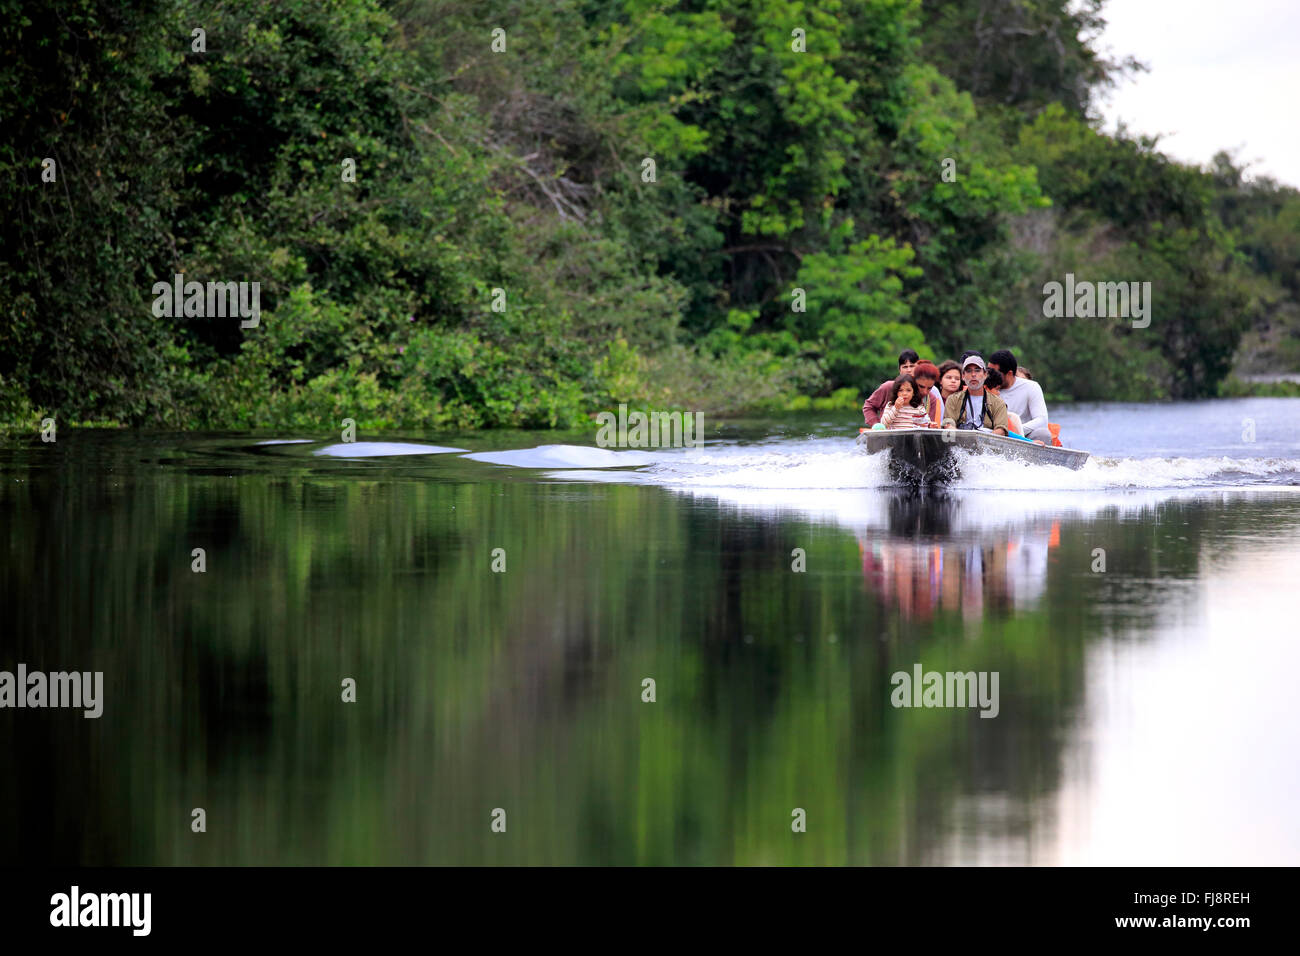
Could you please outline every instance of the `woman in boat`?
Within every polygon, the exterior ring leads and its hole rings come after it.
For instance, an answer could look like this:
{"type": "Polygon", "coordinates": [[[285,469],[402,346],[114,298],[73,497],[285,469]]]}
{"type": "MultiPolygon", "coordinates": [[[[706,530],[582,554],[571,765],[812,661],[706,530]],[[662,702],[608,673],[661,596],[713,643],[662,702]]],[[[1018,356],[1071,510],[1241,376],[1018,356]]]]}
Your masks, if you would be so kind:
{"type": "Polygon", "coordinates": [[[927,408],[928,391],[924,392],[918,388],[912,375],[901,375],[894,381],[890,394],[890,400],[883,411],[881,423],[887,429],[938,427],[930,418],[927,408]]]}
{"type": "Polygon", "coordinates": [[[927,417],[937,424],[941,424],[942,401],[936,385],[939,375],[937,367],[927,360],[920,360],[911,373],[917,390],[923,397],[922,405],[926,408],[927,417]]]}
{"type": "Polygon", "coordinates": [[[962,388],[961,366],[955,361],[946,359],[938,368],[938,385],[941,405],[946,404],[948,398],[962,388]]]}

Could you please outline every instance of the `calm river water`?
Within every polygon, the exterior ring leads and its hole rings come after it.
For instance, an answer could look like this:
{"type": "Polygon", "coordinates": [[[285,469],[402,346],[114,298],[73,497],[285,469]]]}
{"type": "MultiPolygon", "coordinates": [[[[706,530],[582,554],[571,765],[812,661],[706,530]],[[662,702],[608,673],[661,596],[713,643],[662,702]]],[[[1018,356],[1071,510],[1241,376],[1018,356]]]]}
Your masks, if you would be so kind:
{"type": "Polygon", "coordinates": [[[1082,472],[978,462],[945,494],[907,495],[888,489],[881,465],[855,451],[852,414],[710,424],[705,448],[637,451],[594,448],[594,433],[411,434],[346,444],[311,434],[151,434],[60,430],[57,442],[0,445],[0,672],[102,672],[102,717],[51,707],[0,708],[0,813],[10,826],[0,862],[111,864],[917,864],[1300,864],[1300,758],[1295,677],[1300,671],[1300,400],[1253,399],[1181,404],[1078,406],[1055,410],[1067,445],[1095,453],[1082,472]],[[986,700],[952,707],[898,706],[905,680],[932,672],[983,675],[986,700]]]}

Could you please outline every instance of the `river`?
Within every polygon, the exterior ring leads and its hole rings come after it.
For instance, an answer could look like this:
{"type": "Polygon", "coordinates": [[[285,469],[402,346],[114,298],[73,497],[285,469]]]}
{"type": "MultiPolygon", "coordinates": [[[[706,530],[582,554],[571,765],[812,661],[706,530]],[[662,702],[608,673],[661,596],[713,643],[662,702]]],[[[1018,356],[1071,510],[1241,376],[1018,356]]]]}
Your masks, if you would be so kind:
{"type": "Polygon", "coordinates": [[[588,433],[399,434],[345,443],[313,434],[174,434],[70,430],[0,446],[2,671],[102,672],[102,716],[51,707],[0,708],[0,814],[16,823],[0,861],[93,864],[1300,864],[1300,758],[1294,701],[1300,658],[1295,597],[1300,581],[1300,399],[1238,399],[1196,403],[1079,405],[1054,410],[1066,444],[1094,453],[1081,472],[975,460],[960,484],[922,496],[890,490],[880,463],[855,451],[852,414],[708,423],[709,443],[691,449],[601,450],[588,433]],[[993,699],[932,707],[907,683],[930,673],[978,675],[993,699]]]}

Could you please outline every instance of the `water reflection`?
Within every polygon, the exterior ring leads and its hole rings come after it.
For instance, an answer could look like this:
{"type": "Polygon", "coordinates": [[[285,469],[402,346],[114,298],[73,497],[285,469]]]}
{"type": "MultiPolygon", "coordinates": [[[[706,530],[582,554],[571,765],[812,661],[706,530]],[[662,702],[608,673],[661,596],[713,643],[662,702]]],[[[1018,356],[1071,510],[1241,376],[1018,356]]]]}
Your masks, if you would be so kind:
{"type": "Polygon", "coordinates": [[[1279,492],[1016,494],[981,492],[917,499],[872,490],[674,489],[625,483],[547,482],[501,464],[445,453],[366,462],[312,455],[304,446],[251,451],[247,439],[72,435],[57,448],[0,455],[0,603],[6,611],[3,664],[104,671],[105,714],[96,722],[49,712],[0,711],[0,816],[23,822],[0,850],[0,862],[159,863],[869,863],[1114,861],[1121,831],[1131,860],[1157,861],[1178,839],[1156,810],[1177,801],[1179,826],[1199,813],[1207,844],[1269,860],[1294,850],[1294,722],[1277,701],[1278,684],[1300,664],[1285,582],[1299,564],[1300,496],[1279,492]],[[890,706],[890,674],[919,662],[928,670],[1000,672],[1000,716],[890,706]],[[1198,732],[1185,740],[1151,715],[1175,715],[1198,732]],[[209,831],[197,840],[188,826],[194,806],[207,809],[209,831]],[[507,808],[509,839],[490,834],[490,812],[507,808]],[[791,810],[807,810],[809,830],[792,840],[791,810]],[[1116,826],[1124,806],[1139,808],[1142,828],[1116,826]],[[341,678],[357,679],[357,703],[340,703],[341,678]],[[1257,831],[1276,834],[1268,848],[1244,851],[1257,831]],[[207,572],[192,572],[192,548],[206,548],[207,572]],[[1226,788],[1215,767],[1252,786],[1226,788]],[[1254,677],[1214,682],[1237,665],[1254,677]],[[656,702],[642,700],[644,679],[656,680],[656,702]],[[792,550],[805,551],[806,571],[792,570],[792,550]]]}
{"type": "Polygon", "coordinates": [[[899,773],[912,761],[903,752],[918,749],[925,775],[906,786],[916,827],[903,827],[907,844],[897,861],[951,864],[1294,865],[1300,860],[1300,831],[1292,810],[1300,799],[1300,768],[1290,675],[1300,663],[1290,594],[1300,560],[1300,494],[1256,489],[1048,494],[965,492],[939,496],[819,491],[753,495],[747,490],[717,489],[700,493],[760,523],[804,520],[853,532],[864,588],[886,612],[880,642],[889,649],[887,669],[922,660],[929,669],[998,669],[1003,677],[1003,712],[995,729],[934,713],[941,739],[917,736],[918,711],[885,716],[899,773]],[[932,817],[923,809],[937,798],[943,807],[932,817]]]}
{"type": "Polygon", "coordinates": [[[896,607],[905,619],[930,620],[937,609],[960,613],[969,620],[977,620],[987,613],[1035,606],[1045,592],[1049,555],[1060,543],[1060,519],[1039,518],[1015,527],[982,528],[975,534],[961,525],[967,503],[951,497],[898,493],[889,499],[887,531],[883,534],[860,529],[857,534],[864,582],[884,603],[896,607]]]}

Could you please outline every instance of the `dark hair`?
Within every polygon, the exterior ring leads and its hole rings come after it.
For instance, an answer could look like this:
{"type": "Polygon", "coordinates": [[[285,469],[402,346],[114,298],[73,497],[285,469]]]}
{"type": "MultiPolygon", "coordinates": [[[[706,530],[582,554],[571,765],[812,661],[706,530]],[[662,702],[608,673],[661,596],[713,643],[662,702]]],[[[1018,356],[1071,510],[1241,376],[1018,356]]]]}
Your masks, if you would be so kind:
{"type": "Polygon", "coordinates": [[[909,374],[904,374],[895,379],[892,386],[890,394],[889,403],[892,404],[897,401],[902,385],[906,383],[911,385],[913,389],[913,395],[909,406],[916,407],[921,406],[922,391],[916,384],[914,377],[909,374]]]}
{"type": "Polygon", "coordinates": [[[1014,355],[1010,350],[1005,349],[1001,349],[992,353],[988,360],[991,363],[996,363],[1004,374],[1014,373],[1018,367],[1017,361],[1014,355]]]}
{"type": "Polygon", "coordinates": [[[918,353],[910,349],[905,349],[900,353],[898,363],[900,366],[906,363],[916,363],[919,358],[918,353]]]}
{"type": "Polygon", "coordinates": [[[933,379],[937,382],[939,375],[938,370],[933,363],[927,360],[921,360],[916,365],[912,374],[913,376],[918,378],[924,376],[933,379]]]}
{"type": "Polygon", "coordinates": [[[946,360],[938,366],[939,380],[950,370],[956,370],[960,374],[962,366],[954,360],[946,360]]]}
{"type": "Polygon", "coordinates": [[[1027,380],[1033,380],[1033,377],[1028,369],[1023,367],[1019,367],[1018,376],[1027,380]]]}
{"type": "Polygon", "coordinates": [[[986,369],[986,376],[984,384],[984,388],[1001,388],[1004,383],[1004,379],[1001,373],[995,368],[990,367],[986,369]]]}

